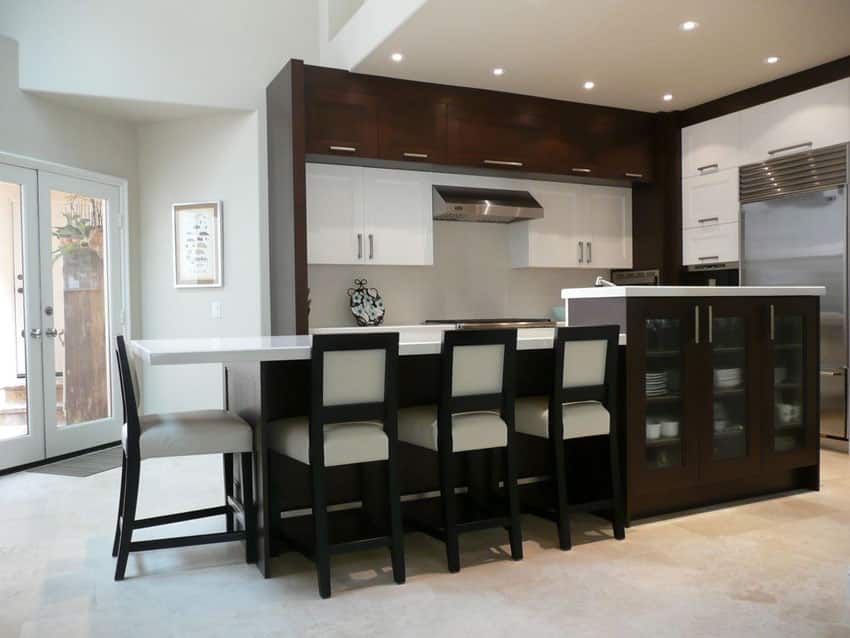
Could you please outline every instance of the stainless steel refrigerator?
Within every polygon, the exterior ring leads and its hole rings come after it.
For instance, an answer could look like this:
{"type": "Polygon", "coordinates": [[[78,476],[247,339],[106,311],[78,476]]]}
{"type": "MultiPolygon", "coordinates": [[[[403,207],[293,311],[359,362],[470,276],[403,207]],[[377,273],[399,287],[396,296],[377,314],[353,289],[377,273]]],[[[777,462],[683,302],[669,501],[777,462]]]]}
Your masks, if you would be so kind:
{"type": "Polygon", "coordinates": [[[840,145],[795,154],[740,168],[741,234],[741,285],[791,286],[796,285],[820,285],[826,287],[826,296],[821,299],[821,435],[847,440],[848,300],[848,200],[847,196],[848,146],[840,145]]]}

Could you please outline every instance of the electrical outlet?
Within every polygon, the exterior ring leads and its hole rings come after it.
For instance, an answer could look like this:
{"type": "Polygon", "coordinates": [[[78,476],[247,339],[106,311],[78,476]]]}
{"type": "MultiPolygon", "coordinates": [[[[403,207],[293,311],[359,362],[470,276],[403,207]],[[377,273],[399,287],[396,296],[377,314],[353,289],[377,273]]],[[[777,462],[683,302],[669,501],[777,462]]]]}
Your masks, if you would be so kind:
{"type": "Polygon", "coordinates": [[[222,305],[220,301],[213,301],[211,304],[211,319],[221,319],[222,315],[222,305]]]}

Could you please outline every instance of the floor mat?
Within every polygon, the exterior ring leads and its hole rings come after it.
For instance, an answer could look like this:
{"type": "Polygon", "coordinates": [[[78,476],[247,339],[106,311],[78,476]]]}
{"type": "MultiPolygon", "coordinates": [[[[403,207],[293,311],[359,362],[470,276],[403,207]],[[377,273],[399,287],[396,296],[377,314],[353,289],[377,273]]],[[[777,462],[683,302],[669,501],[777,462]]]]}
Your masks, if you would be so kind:
{"type": "Polygon", "coordinates": [[[95,452],[64,460],[32,468],[26,471],[37,473],[77,477],[86,477],[122,466],[122,449],[120,445],[95,452]]]}

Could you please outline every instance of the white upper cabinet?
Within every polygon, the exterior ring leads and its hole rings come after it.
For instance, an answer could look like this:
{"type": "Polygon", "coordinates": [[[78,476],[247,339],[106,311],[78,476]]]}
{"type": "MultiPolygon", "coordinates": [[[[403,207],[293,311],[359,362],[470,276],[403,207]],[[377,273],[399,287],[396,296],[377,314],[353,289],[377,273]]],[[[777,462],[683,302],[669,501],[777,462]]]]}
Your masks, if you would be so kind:
{"type": "Polygon", "coordinates": [[[354,264],[363,263],[364,245],[363,167],[317,164],[307,163],[306,169],[307,242],[308,264],[354,264]]]}
{"type": "Polygon", "coordinates": [[[683,228],[695,228],[738,221],[739,203],[739,181],[737,168],[730,168],[719,172],[702,175],[687,177],[683,178],[682,194],[683,228]]]}
{"type": "Polygon", "coordinates": [[[682,130],[682,147],[683,177],[694,176],[725,170],[739,166],[739,149],[741,141],[741,113],[734,113],[687,127],[682,130]]]}
{"type": "Polygon", "coordinates": [[[353,166],[316,164],[308,163],[306,169],[308,264],[429,265],[433,264],[433,246],[430,181],[427,173],[411,171],[376,169],[353,166]]]}
{"type": "Polygon", "coordinates": [[[742,165],[766,160],[788,154],[850,141],[850,78],[848,78],[766,103],[741,112],[742,165]]]}
{"type": "Polygon", "coordinates": [[[364,173],[364,200],[365,220],[364,263],[384,265],[433,265],[433,227],[431,185],[428,173],[414,171],[365,168],[364,173]]]}
{"type": "Polygon", "coordinates": [[[627,188],[562,183],[530,182],[526,187],[544,208],[544,218],[525,222],[516,222],[511,225],[511,257],[513,267],[597,268],[595,269],[632,268],[632,222],[631,189],[627,188]]]}

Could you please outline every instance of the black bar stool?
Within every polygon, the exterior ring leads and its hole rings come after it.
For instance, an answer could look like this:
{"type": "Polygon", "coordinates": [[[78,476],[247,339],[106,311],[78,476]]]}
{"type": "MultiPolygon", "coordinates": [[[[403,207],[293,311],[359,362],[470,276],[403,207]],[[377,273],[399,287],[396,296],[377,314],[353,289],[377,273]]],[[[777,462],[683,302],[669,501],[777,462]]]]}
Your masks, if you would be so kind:
{"type": "MultiPolygon", "coordinates": [[[[269,422],[269,450],[310,466],[312,489],[312,510],[313,528],[311,538],[296,534],[297,525],[284,523],[280,526],[285,541],[316,563],[319,591],[322,599],[331,596],[330,555],[380,546],[390,547],[394,581],[400,584],[405,580],[402,521],[397,462],[397,386],[399,333],[372,333],[367,334],[317,335],[312,336],[310,416],[280,419],[269,422]],[[385,461],[387,470],[388,521],[383,525],[361,511],[357,538],[352,538],[349,530],[330,525],[327,507],[327,468],[337,466],[385,461]]],[[[271,490],[280,490],[284,487],[272,483],[271,490]]],[[[272,503],[281,502],[273,493],[272,503]]]]}
{"type": "Polygon", "coordinates": [[[620,464],[618,450],[617,378],[619,326],[610,326],[566,327],[557,329],[554,344],[554,370],[553,389],[549,397],[523,397],[516,401],[516,429],[520,434],[549,439],[553,463],[556,501],[554,518],[558,525],[560,548],[566,550],[571,548],[569,521],[569,501],[567,493],[565,449],[568,440],[594,436],[607,436],[609,440],[611,499],[593,503],[593,509],[610,508],[613,513],[613,527],[615,539],[625,538],[624,519],[624,503],[620,475],[620,464]]]}
{"type": "Polygon", "coordinates": [[[122,433],[123,455],[119,508],[112,554],[117,558],[115,581],[124,579],[128,557],[131,552],[233,541],[245,541],[247,562],[256,562],[256,512],[253,500],[253,484],[252,461],[253,436],[250,424],[225,410],[204,410],[139,416],[137,400],[139,393],[138,375],[135,366],[131,366],[123,336],[117,336],[117,357],[125,421],[122,433]],[[142,459],[157,457],[173,457],[198,454],[223,454],[225,461],[225,505],[144,519],[135,519],[142,459]],[[133,530],[224,514],[226,522],[226,532],[138,541],[132,541],[133,530]],[[241,498],[234,495],[231,458],[238,453],[241,467],[241,498]],[[236,530],[234,520],[241,528],[236,530]]]}
{"type": "Polygon", "coordinates": [[[399,413],[399,440],[438,453],[442,514],[442,526],[411,518],[411,523],[423,531],[445,542],[449,572],[460,571],[458,533],[491,527],[505,527],[509,532],[512,559],[522,559],[522,540],[517,483],[517,470],[514,447],[514,422],[516,330],[445,331],[441,356],[441,387],[438,405],[421,406],[403,409],[399,413]],[[505,489],[507,493],[507,514],[491,512],[487,503],[475,503],[470,513],[463,512],[463,521],[459,514],[453,456],[462,452],[502,448],[505,468],[505,489]]]}

